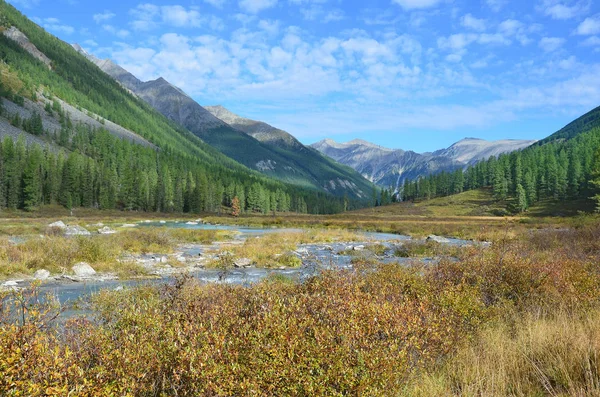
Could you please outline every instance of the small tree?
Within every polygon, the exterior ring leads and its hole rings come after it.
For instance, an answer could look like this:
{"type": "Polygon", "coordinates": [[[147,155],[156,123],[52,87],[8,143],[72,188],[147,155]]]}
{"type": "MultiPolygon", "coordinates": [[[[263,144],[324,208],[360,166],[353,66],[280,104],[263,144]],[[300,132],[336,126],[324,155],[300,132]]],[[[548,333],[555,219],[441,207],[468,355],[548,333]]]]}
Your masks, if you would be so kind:
{"type": "Polygon", "coordinates": [[[239,216],[241,211],[240,206],[240,201],[236,195],[232,200],[232,214],[234,217],[238,217],[239,216]]]}

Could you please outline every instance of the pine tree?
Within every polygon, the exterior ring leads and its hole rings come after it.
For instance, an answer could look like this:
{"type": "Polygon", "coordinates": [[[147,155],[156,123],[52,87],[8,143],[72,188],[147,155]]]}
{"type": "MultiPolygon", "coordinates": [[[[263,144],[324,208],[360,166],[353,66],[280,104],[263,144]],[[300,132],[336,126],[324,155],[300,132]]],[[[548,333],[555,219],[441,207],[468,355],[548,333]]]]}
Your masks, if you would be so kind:
{"type": "Polygon", "coordinates": [[[522,212],[526,211],[528,207],[526,191],[525,190],[521,184],[518,184],[516,190],[516,196],[517,208],[518,212],[522,212]]]}
{"type": "Polygon", "coordinates": [[[589,182],[594,189],[596,193],[591,199],[596,202],[596,212],[600,212],[600,148],[598,148],[595,153],[592,164],[592,168],[590,174],[591,178],[589,182]]]}

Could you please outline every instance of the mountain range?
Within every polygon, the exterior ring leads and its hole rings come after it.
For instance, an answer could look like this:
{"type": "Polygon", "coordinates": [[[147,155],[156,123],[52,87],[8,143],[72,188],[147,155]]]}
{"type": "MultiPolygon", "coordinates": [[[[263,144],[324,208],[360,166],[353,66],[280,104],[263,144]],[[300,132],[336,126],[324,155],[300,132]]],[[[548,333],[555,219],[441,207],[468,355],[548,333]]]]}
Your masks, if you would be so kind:
{"type": "Polygon", "coordinates": [[[98,58],[84,50],[81,46],[73,43],[73,48],[118,82],[125,88],[171,120],[184,127],[198,137],[224,154],[250,168],[272,177],[304,187],[316,188],[338,196],[346,195],[356,198],[366,198],[372,189],[372,185],[356,171],[333,161],[312,148],[305,146],[288,133],[264,123],[243,118],[220,106],[216,106],[204,108],[179,88],[162,78],[144,82],[111,60],[98,58]]]}
{"type": "Polygon", "coordinates": [[[414,180],[420,177],[444,171],[453,171],[457,169],[462,169],[481,160],[504,153],[522,149],[535,143],[537,141],[525,140],[507,140],[489,141],[473,138],[466,138],[445,149],[441,149],[430,153],[419,153],[382,147],[366,141],[358,139],[345,143],[339,143],[329,139],[325,139],[316,143],[311,146],[327,156],[360,172],[363,176],[379,186],[397,188],[406,180],[414,180]]]}

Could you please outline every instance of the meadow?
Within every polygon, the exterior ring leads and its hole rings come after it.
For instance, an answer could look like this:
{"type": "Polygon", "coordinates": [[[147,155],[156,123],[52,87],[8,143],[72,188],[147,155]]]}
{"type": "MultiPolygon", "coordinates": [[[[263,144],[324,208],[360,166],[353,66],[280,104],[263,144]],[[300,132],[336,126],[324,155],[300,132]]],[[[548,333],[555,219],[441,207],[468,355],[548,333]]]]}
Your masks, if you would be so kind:
{"type": "MultiPolygon", "coordinates": [[[[414,209],[394,205],[387,213],[379,209],[337,216],[317,217],[300,216],[220,218],[223,222],[310,227],[309,232],[272,234],[261,244],[252,241],[237,247],[244,255],[257,257],[291,249],[296,243],[353,238],[351,230],[366,225],[373,230],[414,232],[415,236],[434,234],[486,239],[492,245],[443,250],[433,244],[408,244],[398,257],[415,257],[412,263],[385,264],[356,262],[353,270],[328,270],[299,283],[277,275],[249,287],[202,283],[184,276],[173,284],[102,292],[85,305],[89,315],[60,322],[62,308],[51,300],[41,301],[35,288],[18,292],[2,291],[0,310],[0,387],[9,396],[65,395],[192,396],[270,395],[279,396],[453,396],[600,395],[599,331],[600,317],[600,222],[592,215],[563,218],[496,218],[479,215],[444,217],[440,214],[406,214],[414,209]],[[422,255],[438,255],[439,262],[424,264],[415,259],[422,255]]],[[[171,236],[166,240],[138,236],[122,240],[156,244],[168,245],[192,236],[171,236]]],[[[119,250],[125,244],[110,240],[119,250]]]]}

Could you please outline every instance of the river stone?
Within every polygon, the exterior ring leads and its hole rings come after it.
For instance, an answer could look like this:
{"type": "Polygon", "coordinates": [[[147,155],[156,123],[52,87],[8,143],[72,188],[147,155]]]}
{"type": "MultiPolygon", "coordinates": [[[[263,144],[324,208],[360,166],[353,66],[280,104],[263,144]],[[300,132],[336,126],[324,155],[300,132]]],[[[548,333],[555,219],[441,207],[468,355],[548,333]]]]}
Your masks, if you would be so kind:
{"type": "Polygon", "coordinates": [[[116,233],[116,231],[112,229],[107,226],[101,227],[103,228],[98,229],[98,233],[101,234],[112,234],[116,233]]]}
{"type": "Polygon", "coordinates": [[[234,267],[239,268],[241,268],[250,267],[252,264],[251,260],[247,258],[241,258],[234,261],[234,267]]]}
{"type": "Polygon", "coordinates": [[[96,274],[96,272],[88,263],[84,262],[82,262],[75,264],[71,269],[76,276],[83,277],[88,277],[92,276],[96,274]]]}
{"type": "Polygon", "coordinates": [[[61,221],[57,221],[47,225],[50,227],[54,227],[64,229],[67,227],[65,223],[61,221]]]}
{"type": "Polygon", "coordinates": [[[354,246],[352,249],[355,251],[360,251],[364,250],[365,246],[364,248],[364,245],[356,245],[358,246],[354,246]]]}
{"type": "Polygon", "coordinates": [[[427,237],[426,241],[433,241],[439,243],[446,244],[450,242],[450,240],[444,237],[433,235],[431,235],[427,237]]]}
{"type": "Polygon", "coordinates": [[[84,236],[88,236],[92,234],[86,229],[80,226],[76,225],[73,226],[67,226],[65,230],[65,236],[77,236],[79,235],[84,236]]]}
{"type": "Polygon", "coordinates": [[[185,223],[187,224],[185,225],[198,225],[198,222],[194,222],[190,221],[185,223]]]}
{"type": "Polygon", "coordinates": [[[123,224],[122,227],[127,228],[136,227],[136,225],[134,224],[123,224]]]}
{"type": "Polygon", "coordinates": [[[46,280],[50,276],[50,272],[48,270],[44,269],[40,269],[36,271],[33,276],[36,280],[46,280]]]}
{"type": "Polygon", "coordinates": [[[159,222],[160,224],[164,224],[167,222],[164,220],[160,220],[159,222]]]}
{"type": "Polygon", "coordinates": [[[2,287],[6,287],[10,288],[13,287],[17,287],[18,285],[18,281],[14,280],[9,280],[0,285],[2,287]]]}

